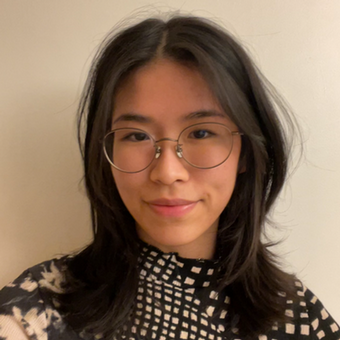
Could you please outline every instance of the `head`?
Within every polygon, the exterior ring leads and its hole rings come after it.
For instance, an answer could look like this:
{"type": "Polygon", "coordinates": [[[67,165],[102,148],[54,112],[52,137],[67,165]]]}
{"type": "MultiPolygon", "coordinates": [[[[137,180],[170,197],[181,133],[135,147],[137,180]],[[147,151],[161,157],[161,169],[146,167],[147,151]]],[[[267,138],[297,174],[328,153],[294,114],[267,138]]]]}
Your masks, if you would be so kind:
{"type": "MultiPolygon", "coordinates": [[[[76,328],[86,327],[95,332],[111,335],[125,323],[134,305],[138,281],[139,238],[153,244],[166,246],[165,250],[202,236],[200,241],[217,241],[216,254],[219,258],[220,274],[219,289],[227,288],[233,297],[228,314],[246,335],[264,334],[274,322],[285,321],[286,301],[277,293],[286,291],[290,297],[294,295],[294,279],[279,269],[267,245],[262,244],[260,236],[269,211],[284,183],[287,169],[287,142],[278,114],[284,113],[284,129],[294,127],[283,106],[239,43],[228,33],[213,23],[202,18],[186,17],[174,17],[169,20],[148,19],[117,33],[105,41],[92,67],[80,107],[79,134],[83,148],[86,187],[91,204],[94,234],[94,241],[71,261],[68,282],[73,282],[74,292],[64,296],[63,304],[70,313],[69,322],[76,328]],[[188,126],[182,122],[196,110],[201,111],[197,123],[210,121],[221,124],[234,131],[232,152],[226,161],[209,169],[197,169],[176,156],[174,147],[181,131],[188,126]],[[124,124],[143,129],[161,148],[161,155],[142,172],[124,173],[112,167],[103,153],[103,141],[106,134],[117,127],[117,119],[125,115],[124,124]],[[163,205],[165,199],[182,199],[194,202],[188,205],[190,221],[181,225],[190,229],[185,233],[178,231],[172,234],[174,216],[181,217],[181,208],[155,207],[159,214],[168,216],[171,223],[169,230],[163,217],[163,232],[158,234],[146,228],[158,219],[148,211],[145,215],[133,199],[134,194],[141,201],[163,205]],[[83,122],[86,126],[84,144],[81,137],[83,122]],[[214,113],[202,118],[202,109],[214,113]],[[150,125],[143,125],[142,120],[152,121],[150,125]]],[[[189,158],[198,166],[208,166],[217,164],[200,164],[200,159],[189,158]]]]}
{"type": "MultiPolygon", "coordinates": [[[[134,84],[140,80],[140,75],[160,64],[175,65],[185,73],[200,80],[217,109],[225,115],[230,128],[243,134],[236,138],[232,181],[231,190],[223,199],[223,204],[214,223],[219,242],[218,253],[224,259],[230,280],[254,261],[259,251],[261,230],[266,217],[284,182],[286,171],[286,141],[269,91],[260,74],[244,50],[235,39],[219,27],[205,19],[189,17],[175,17],[167,21],[156,19],[149,19],[122,31],[106,41],[95,61],[81,108],[81,118],[86,118],[87,128],[84,149],[85,173],[86,183],[93,211],[95,230],[95,243],[101,244],[108,233],[116,244],[124,244],[125,249],[132,249],[139,235],[143,234],[143,230],[138,230],[139,221],[135,221],[123,202],[124,185],[119,187],[129,175],[132,182],[142,174],[123,174],[111,168],[102,150],[103,137],[112,129],[115,116],[134,84]]],[[[205,177],[224,170],[228,171],[229,158],[225,163],[214,169],[200,170],[194,169],[188,170],[205,177]]],[[[175,139],[180,131],[177,125],[170,137],[166,134],[156,138],[169,137],[175,139]]],[[[146,169],[150,174],[154,168],[146,169]]],[[[153,167],[161,167],[161,162],[153,167]]],[[[170,191],[163,195],[171,195],[170,191]]],[[[162,157],[166,158],[166,151],[162,157]]]]}

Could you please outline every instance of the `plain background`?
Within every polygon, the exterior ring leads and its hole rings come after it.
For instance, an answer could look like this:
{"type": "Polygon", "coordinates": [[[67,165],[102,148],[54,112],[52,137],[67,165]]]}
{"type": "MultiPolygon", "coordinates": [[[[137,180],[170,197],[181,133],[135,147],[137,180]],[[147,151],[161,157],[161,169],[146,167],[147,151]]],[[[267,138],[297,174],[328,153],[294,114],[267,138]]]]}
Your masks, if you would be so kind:
{"type": "Polygon", "coordinates": [[[97,47],[109,30],[123,18],[145,17],[161,11],[178,10],[215,19],[242,40],[260,68],[290,104],[300,122],[304,138],[305,153],[301,164],[287,185],[273,216],[281,228],[270,232],[275,239],[286,239],[275,251],[284,255],[286,268],[295,272],[319,297],[336,320],[340,321],[340,275],[339,271],[340,249],[340,180],[339,93],[340,83],[340,2],[336,0],[233,0],[173,0],[158,3],[134,0],[48,0],[0,0],[0,236],[0,285],[4,285],[28,267],[57,255],[81,248],[91,239],[89,211],[82,183],[82,169],[76,138],[76,109],[90,63],[97,47]]]}

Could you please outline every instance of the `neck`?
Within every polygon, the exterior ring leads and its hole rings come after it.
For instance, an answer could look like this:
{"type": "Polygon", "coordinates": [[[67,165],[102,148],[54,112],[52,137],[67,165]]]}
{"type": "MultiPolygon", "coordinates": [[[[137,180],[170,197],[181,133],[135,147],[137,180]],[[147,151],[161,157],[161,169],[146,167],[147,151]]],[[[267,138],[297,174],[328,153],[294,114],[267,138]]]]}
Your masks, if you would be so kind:
{"type": "Polygon", "coordinates": [[[216,238],[212,239],[204,239],[200,242],[195,242],[194,244],[172,245],[166,245],[160,244],[151,239],[147,239],[140,237],[142,241],[155,247],[165,253],[170,253],[172,252],[177,253],[180,257],[192,259],[199,259],[210,260],[214,259],[215,252],[216,246],[216,238]]]}

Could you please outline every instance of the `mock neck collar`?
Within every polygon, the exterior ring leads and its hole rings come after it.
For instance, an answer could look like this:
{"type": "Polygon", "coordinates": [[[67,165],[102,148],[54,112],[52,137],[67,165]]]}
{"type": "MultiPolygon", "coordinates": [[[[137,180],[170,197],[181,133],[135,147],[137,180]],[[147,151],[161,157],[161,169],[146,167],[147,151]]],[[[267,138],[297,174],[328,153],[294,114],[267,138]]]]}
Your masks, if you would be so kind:
{"type": "Polygon", "coordinates": [[[140,277],[145,278],[149,277],[154,280],[162,281],[166,284],[179,288],[186,289],[204,287],[209,287],[212,283],[216,282],[216,273],[218,266],[218,261],[199,259],[190,259],[181,257],[175,252],[165,253],[155,247],[142,242],[140,243],[140,255],[139,259],[140,277]]]}

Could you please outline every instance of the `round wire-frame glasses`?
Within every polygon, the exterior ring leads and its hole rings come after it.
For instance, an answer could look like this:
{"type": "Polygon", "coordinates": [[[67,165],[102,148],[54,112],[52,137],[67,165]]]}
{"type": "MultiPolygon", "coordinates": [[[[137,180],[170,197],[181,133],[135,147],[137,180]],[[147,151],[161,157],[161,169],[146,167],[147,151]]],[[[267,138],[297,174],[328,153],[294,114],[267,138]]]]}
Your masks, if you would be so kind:
{"type": "Polygon", "coordinates": [[[229,157],[232,151],[233,145],[233,138],[236,134],[242,136],[244,133],[237,131],[231,131],[226,125],[215,122],[209,122],[207,123],[199,123],[188,126],[180,132],[178,139],[164,138],[156,140],[147,132],[138,128],[119,128],[111,130],[104,136],[103,145],[103,150],[107,160],[114,168],[122,172],[129,173],[137,173],[142,171],[149,167],[153,161],[161,156],[162,148],[159,143],[166,141],[178,143],[175,147],[175,151],[178,157],[185,160],[188,164],[196,168],[203,169],[212,169],[224,163],[229,157]],[[119,155],[115,158],[120,158],[120,161],[113,161],[113,154],[119,155]],[[132,167],[139,163],[141,168],[132,167]]]}

